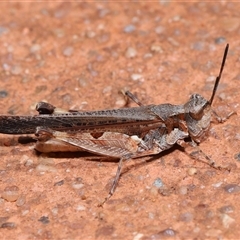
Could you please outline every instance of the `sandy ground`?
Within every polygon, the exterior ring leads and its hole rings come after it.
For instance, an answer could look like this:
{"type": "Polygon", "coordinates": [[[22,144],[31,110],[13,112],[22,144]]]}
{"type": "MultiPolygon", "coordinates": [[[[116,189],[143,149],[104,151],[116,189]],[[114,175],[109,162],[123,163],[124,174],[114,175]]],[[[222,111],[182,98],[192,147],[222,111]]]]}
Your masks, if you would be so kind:
{"type": "MultiPolygon", "coordinates": [[[[240,4],[224,1],[212,3],[176,3],[169,1],[147,2],[120,2],[110,3],[106,1],[93,3],[0,3],[1,10],[0,21],[0,103],[2,115],[34,115],[36,102],[47,101],[54,105],[65,109],[90,110],[120,108],[125,105],[125,101],[119,91],[127,87],[145,104],[159,104],[163,103],[182,104],[188,101],[190,94],[197,92],[209,100],[215,79],[218,74],[226,42],[230,44],[229,54],[213,107],[220,116],[224,117],[232,111],[238,113],[222,124],[213,123],[207,139],[200,144],[201,150],[220,165],[229,167],[231,171],[217,170],[202,162],[195,160],[180,148],[176,147],[153,157],[144,157],[126,163],[117,190],[110,200],[102,207],[97,206],[107,195],[117,168],[117,160],[108,159],[85,153],[41,154],[35,152],[33,143],[23,143],[22,136],[0,134],[0,239],[130,239],[139,240],[171,238],[178,239],[237,239],[240,234],[239,226],[240,192],[239,166],[240,156],[239,148],[240,130],[239,120],[240,82],[240,19],[239,14],[240,4]]],[[[133,102],[130,107],[137,106],[133,102]]]]}

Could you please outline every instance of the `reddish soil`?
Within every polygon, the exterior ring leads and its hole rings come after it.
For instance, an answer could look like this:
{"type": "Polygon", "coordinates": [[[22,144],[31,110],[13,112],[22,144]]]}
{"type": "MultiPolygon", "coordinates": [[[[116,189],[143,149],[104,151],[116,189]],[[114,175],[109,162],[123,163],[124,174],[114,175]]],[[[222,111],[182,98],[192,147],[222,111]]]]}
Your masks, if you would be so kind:
{"type": "MultiPolygon", "coordinates": [[[[223,117],[233,111],[237,113],[222,124],[213,123],[207,139],[199,145],[202,151],[221,165],[229,167],[231,171],[214,169],[207,164],[193,159],[179,147],[153,157],[144,157],[126,163],[116,191],[110,200],[102,207],[97,206],[107,195],[117,168],[117,161],[85,153],[43,154],[36,153],[33,143],[22,143],[23,135],[0,135],[0,239],[129,239],[140,240],[169,238],[184,239],[239,239],[240,180],[239,176],[240,154],[239,148],[240,132],[239,117],[240,87],[240,49],[239,42],[240,30],[239,3],[224,1],[212,3],[179,3],[160,1],[153,3],[140,2],[56,3],[1,3],[0,28],[0,97],[1,115],[34,115],[36,102],[47,101],[54,105],[65,109],[88,110],[114,108],[122,108],[126,103],[119,91],[126,87],[138,96],[144,104],[159,104],[163,103],[184,104],[192,93],[196,92],[210,99],[214,81],[218,73],[226,43],[230,44],[229,54],[213,106],[216,112],[223,117]]],[[[131,107],[137,105],[130,103],[131,107]]]]}

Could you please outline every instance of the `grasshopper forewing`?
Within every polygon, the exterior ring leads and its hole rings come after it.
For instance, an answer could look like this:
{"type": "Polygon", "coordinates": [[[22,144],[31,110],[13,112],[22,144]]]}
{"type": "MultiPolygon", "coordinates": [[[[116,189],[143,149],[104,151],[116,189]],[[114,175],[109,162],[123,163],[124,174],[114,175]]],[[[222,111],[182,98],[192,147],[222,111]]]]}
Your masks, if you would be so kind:
{"type": "Polygon", "coordinates": [[[66,111],[56,108],[50,104],[41,102],[37,105],[36,109],[40,115],[30,116],[0,116],[0,133],[9,134],[31,134],[35,133],[38,141],[36,145],[36,149],[43,152],[58,151],[73,151],[84,150],[96,154],[108,156],[120,159],[116,175],[111,189],[108,196],[105,201],[114,193],[121,173],[122,165],[123,161],[129,159],[148,155],[157,154],[172,147],[176,143],[183,146],[186,138],[191,138],[193,142],[199,143],[205,136],[210,127],[212,111],[211,106],[217,87],[221,77],[227,54],[229,45],[227,44],[224,54],[219,74],[216,79],[215,84],[211,98],[207,100],[198,94],[193,94],[187,103],[180,105],[165,104],[144,106],[132,93],[128,92],[125,94],[140,106],[139,107],[118,109],[80,112],[76,111],[66,111]]]}

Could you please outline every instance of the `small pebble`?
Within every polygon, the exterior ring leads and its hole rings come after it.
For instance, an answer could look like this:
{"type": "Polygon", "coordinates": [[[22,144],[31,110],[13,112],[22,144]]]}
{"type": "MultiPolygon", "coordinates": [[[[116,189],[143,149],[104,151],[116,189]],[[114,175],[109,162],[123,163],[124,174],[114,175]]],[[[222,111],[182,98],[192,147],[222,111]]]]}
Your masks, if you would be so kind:
{"type": "Polygon", "coordinates": [[[144,77],[140,74],[138,74],[134,73],[136,74],[131,74],[131,78],[134,82],[135,81],[142,79],[144,77]]]}
{"type": "Polygon", "coordinates": [[[221,44],[226,42],[226,38],[224,37],[219,37],[215,39],[215,43],[217,44],[221,44]]]}
{"type": "Polygon", "coordinates": [[[16,202],[16,206],[20,207],[24,205],[26,201],[26,200],[25,196],[21,195],[20,196],[17,200],[16,202]]]}
{"type": "Polygon", "coordinates": [[[137,50],[136,49],[132,47],[128,47],[125,53],[125,57],[128,58],[133,58],[137,56],[137,50]]]}
{"type": "Polygon", "coordinates": [[[224,183],[222,182],[219,182],[212,184],[213,187],[218,188],[224,183]]]}
{"type": "Polygon", "coordinates": [[[235,219],[234,219],[228,215],[226,214],[222,214],[221,217],[222,223],[225,228],[229,228],[231,224],[235,222],[235,219]]]}
{"type": "Polygon", "coordinates": [[[77,211],[82,211],[86,210],[86,207],[82,205],[78,205],[76,208],[77,211]]]}
{"type": "Polygon", "coordinates": [[[30,212],[29,209],[26,209],[21,212],[22,214],[20,215],[25,216],[30,212]]]}
{"type": "Polygon", "coordinates": [[[155,28],[155,32],[158,34],[162,34],[165,30],[166,29],[162,26],[159,26],[155,28]]]}
{"type": "Polygon", "coordinates": [[[87,37],[89,38],[93,38],[97,35],[96,34],[94,31],[87,31],[86,34],[87,37]]]}
{"type": "Polygon", "coordinates": [[[153,56],[153,54],[151,53],[146,53],[146,55],[145,53],[143,57],[144,59],[148,58],[152,58],[153,56]]]}
{"type": "Polygon", "coordinates": [[[136,233],[134,237],[133,236],[133,240],[139,240],[145,235],[141,233],[136,233]]]}
{"type": "MultiPolygon", "coordinates": [[[[30,158],[26,155],[22,155],[22,156],[19,161],[21,165],[25,165],[26,163],[29,159],[30,158]]],[[[32,159],[32,161],[33,161],[33,160],[32,159]]]]}
{"type": "Polygon", "coordinates": [[[6,201],[13,202],[17,200],[19,196],[19,189],[18,187],[13,185],[14,186],[9,186],[5,188],[2,194],[2,199],[3,197],[6,201]]]}
{"type": "Polygon", "coordinates": [[[187,222],[191,222],[193,219],[193,214],[188,212],[181,214],[179,219],[181,220],[179,221],[187,222]]]}
{"type": "Polygon", "coordinates": [[[197,169],[195,168],[189,168],[187,172],[189,176],[193,176],[194,175],[197,173],[197,169]]]}
{"type": "Polygon", "coordinates": [[[55,167],[43,164],[39,163],[41,164],[37,165],[36,170],[38,172],[56,172],[57,171],[55,167]]]}
{"type": "Polygon", "coordinates": [[[8,28],[1,26],[0,27],[0,36],[3,34],[8,32],[10,30],[8,28]]]}
{"type": "Polygon", "coordinates": [[[218,229],[210,229],[206,231],[205,234],[207,237],[215,238],[220,239],[222,238],[220,237],[222,233],[222,231],[218,229]]]}
{"type": "Polygon", "coordinates": [[[118,97],[116,101],[115,102],[114,107],[117,108],[121,108],[125,106],[126,106],[127,102],[127,100],[123,97],[118,97]]]}
{"type": "Polygon", "coordinates": [[[149,212],[148,215],[149,219],[154,219],[155,217],[155,213],[149,212]]]}
{"type": "Polygon", "coordinates": [[[205,45],[205,43],[203,42],[196,42],[191,45],[191,49],[199,51],[202,51],[204,49],[205,45]]]}
{"type": "Polygon", "coordinates": [[[107,95],[110,94],[108,95],[112,94],[112,86],[106,86],[102,91],[102,93],[105,95],[107,95]]]}
{"type": "Polygon", "coordinates": [[[39,51],[40,51],[41,47],[39,44],[33,44],[30,49],[31,54],[32,53],[35,53],[39,51]]]}
{"type": "Polygon", "coordinates": [[[22,70],[21,66],[17,65],[15,65],[11,67],[11,74],[16,75],[17,75],[21,74],[22,70]]]}
{"type": "Polygon", "coordinates": [[[32,159],[28,159],[25,163],[24,165],[25,167],[29,167],[33,165],[34,161],[32,159]]]}
{"type": "Polygon", "coordinates": [[[175,21],[176,22],[181,20],[181,16],[180,15],[176,15],[172,17],[172,21],[175,21]]]}
{"type": "Polygon", "coordinates": [[[67,57],[69,57],[73,54],[74,50],[74,48],[70,46],[67,46],[63,51],[63,55],[67,57]]]}
{"type": "Polygon", "coordinates": [[[84,187],[84,184],[82,183],[73,183],[72,186],[74,189],[80,189],[84,187]]]}
{"type": "MultiPolygon", "coordinates": [[[[211,82],[215,83],[216,77],[217,76],[209,76],[208,78],[207,76],[206,82],[211,82]]],[[[211,87],[212,89],[212,86],[211,87]]]]}
{"type": "Polygon", "coordinates": [[[131,24],[124,27],[124,32],[126,33],[130,33],[136,30],[136,27],[133,25],[131,24]]]}
{"type": "Polygon", "coordinates": [[[167,39],[169,43],[173,44],[172,45],[177,47],[178,45],[179,47],[179,42],[174,39],[175,38],[169,37],[167,39]]]}
{"type": "Polygon", "coordinates": [[[158,189],[163,187],[164,185],[164,184],[161,179],[162,178],[158,178],[154,180],[153,185],[154,186],[158,189]]]}
{"type": "Polygon", "coordinates": [[[81,88],[82,87],[86,87],[87,86],[89,81],[88,80],[87,78],[81,76],[76,78],[78,86],[81,88]]]}
{"type": "Polygon", "coordinates": [[[186,186],[181,186],[179,189],[179,194],[184,195],[186,195],[188,192],[188,187],[186,186]]]}
{"type": "Polygon", "coordinates": [[[59,38],[61,38],[65,36],[65,33],[63,29],[57,28],[58,29],[54,29],[53,31],[55,35],[59,38]]]}
{"type": "Polygon", "coordinates": [[[14,50],[13,46],[9,45],[7,48],[7,51],[10,53],[12,53],[14,50]]]}
{"type": "Polygon", "coordinates": [[[226,213],[225,214],[234,212],[234,207],[231,205],[227,205],[222,207],[218,210],[222,213],[226,213]]]}
{"type": "Polygon", "coordinates": [[[223,188],[226,192],[231,194],[232,193],[239,193],[240,191],[240,186],[236,184],[227,184],[229,185],[225,185],[223,188]]]}
{"type": "Polygon", "coordinates": [[[55,207],[51,209],[52,214],[56,216],[58,213],[58,207],[55,207]]]}
{"type": "Polygon", "coordinates": [[[154,45],[151,45],[150,49],[152,52],[159,53],[163,52],[163,51],[160,45],[152,44],[154,45]]]}
{"type": "Polygon", "coordinates": [[[10,71],[11,67],[9,64],[5,63],[4,64],[3,62],[2,67],[4,70],[5,71],[10,71]]]}

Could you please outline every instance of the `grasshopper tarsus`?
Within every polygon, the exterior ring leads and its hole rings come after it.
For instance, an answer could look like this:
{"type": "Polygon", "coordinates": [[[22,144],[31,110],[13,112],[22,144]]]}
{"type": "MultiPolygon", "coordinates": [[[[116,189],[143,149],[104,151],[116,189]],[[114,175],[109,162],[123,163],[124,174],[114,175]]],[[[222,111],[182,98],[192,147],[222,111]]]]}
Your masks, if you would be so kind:
{"type": "Polygon", "coordinates": [[[212,110],[213,113],[215,118],[216,118],[217,122],[219,123],[223,123],[228,120],[231,116],[237,114],[235,111],[233,111],[229,113],[228,113],[226,117],[221,117],[215,112],[217,111],[212,110]]]}

